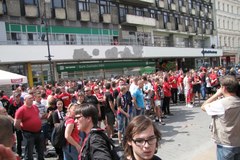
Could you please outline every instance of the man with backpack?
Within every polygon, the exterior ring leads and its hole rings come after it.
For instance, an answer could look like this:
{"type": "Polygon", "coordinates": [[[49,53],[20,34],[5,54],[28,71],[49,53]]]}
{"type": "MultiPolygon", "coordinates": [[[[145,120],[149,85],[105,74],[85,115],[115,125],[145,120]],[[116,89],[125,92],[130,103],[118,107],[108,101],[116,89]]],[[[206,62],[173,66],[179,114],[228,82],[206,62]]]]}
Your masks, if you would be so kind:
{"type": "Polygon", "coordinates": [[[118,157],[114,151],[114,146],[105,134],[102,129],[97,127],[98,119],[98,111],[96,107],[91,104],[83,104],[83,105],[75,110],[75,122],[77,122],[78,129],[86,133],[86,137],[83,142],[82,145],[81,152],[79,156],[79,160],[92,160],[96,159],[113,160],[117,158],[118,157]]]}

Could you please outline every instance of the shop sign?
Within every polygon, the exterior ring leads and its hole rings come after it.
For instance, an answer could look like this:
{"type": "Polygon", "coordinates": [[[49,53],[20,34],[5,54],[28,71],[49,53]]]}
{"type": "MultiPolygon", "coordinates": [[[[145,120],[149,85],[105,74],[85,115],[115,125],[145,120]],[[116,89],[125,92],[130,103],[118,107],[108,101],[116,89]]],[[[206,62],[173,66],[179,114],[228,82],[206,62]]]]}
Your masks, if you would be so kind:
{"type": "Polygon", "coordinates": [[[217,54],[217,51],[213,50],[202,50],[202,54],[217,54]]]}
{"type": "Polygon", "coordinates": [[[151,66],[155,66],[155,62],[141,61],[128,61],[126,62],[113,62],[97,63],[79,64],[67,64],[57,65],[57,71],[60,72],[67,72],[80,71],[91,70],[108,69],[120,68],[129,67],[140,67],[151,66]]]}

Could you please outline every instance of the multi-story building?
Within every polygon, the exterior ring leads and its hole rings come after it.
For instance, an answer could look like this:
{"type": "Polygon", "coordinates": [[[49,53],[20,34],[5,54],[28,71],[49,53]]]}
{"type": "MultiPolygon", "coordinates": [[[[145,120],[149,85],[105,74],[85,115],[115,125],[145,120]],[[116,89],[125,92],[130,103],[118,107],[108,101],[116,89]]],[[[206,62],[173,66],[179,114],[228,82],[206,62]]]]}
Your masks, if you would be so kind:
{"type": "Polygon", "coordinates": [[[216,0],[214,5],[216,9],[216,18],[218,41],[218,47],[223,49],[223,57],[221,57],[221,62],[223,66],[232,66],[237,63],[239,63],[240,45],[240,0],[216,0]]]}
{"type": "Polygon", "coordinates": [[[151,66],[158,69],[197,68],[203,64],[213,66],[219,66],[222,54],[222,50],[214,47],[217,43],[216,31],[214,22],[213,3],[211,0],[2,0],[0,3],[0,28],[1,32],[0,41],[0,66],[4,69],[28,75],[30,85],[48,80],[52,77],[57,80],[60,78],[68,78],[70,79],[96,77],[108,77],[123,74],[134,74],[140,70],[147,71],[151,66]]]}

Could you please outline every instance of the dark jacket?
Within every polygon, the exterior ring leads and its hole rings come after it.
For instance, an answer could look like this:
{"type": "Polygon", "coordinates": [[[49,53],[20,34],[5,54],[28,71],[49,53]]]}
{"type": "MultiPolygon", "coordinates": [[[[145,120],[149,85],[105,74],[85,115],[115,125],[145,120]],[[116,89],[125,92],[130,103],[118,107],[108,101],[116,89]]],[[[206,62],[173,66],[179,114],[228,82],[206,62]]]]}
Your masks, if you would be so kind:
{"type": "MultiPolygon", "coordinates": [[[[159,156],[154,155],[151,160],[161,160],[161,158],[157,157],[159,156]]],[[[122,160],[128,160],[126,157],[122,156],[121,159],[122,160]]],[[[132,158],[132,160],[135,160],[135,158],[132,158]]]]}
{"type": "Polygon", "coordinates": [[[103,132],[103,130],[94,128],[89,134],[88,139],[87,139],[83,148],[81,156],[81,160],[112,160],[110,152],[110,147],[106,140],[101,136],[102,135],[97,132],[103,132]]]}

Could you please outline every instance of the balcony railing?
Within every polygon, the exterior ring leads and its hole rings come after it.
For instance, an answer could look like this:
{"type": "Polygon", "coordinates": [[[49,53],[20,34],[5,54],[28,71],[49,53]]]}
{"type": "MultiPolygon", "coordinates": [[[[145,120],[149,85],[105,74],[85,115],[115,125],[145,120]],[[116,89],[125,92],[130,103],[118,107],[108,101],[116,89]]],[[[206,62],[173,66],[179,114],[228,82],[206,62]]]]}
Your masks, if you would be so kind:
{"type": "MultiPolygon", "coordinates": [[[[190,41],[188,40],[181,42],[175,42],[175,44],[174,44],[169,40],[165,40],[167,39],[159,37],[154,37],[154,42],[151,41],[151,37],[147,38],[149,39],[143,38],[142,39],[136,38],[132,38],[128,37],[130,38],[125,38],[121,40],[118,40],[117,43],[112,40],[91,40],[82,42],[80,41],[58,41],[60,40],[53,41],[49,40],[49,45],[135,45],[146,46],[165,47],[169,47],[188,48],[201,48],[202,43],[199,41],[200,42],[195,42],[195,44],[190,43],[190,41]]],[[[47,42],[41,41],[42,40],[32,41],[27,41],[13,40],[9,40],[7,41],[0,41],[0,45],[30,45],[34,46],[41,45],[46,45],[47,42]]],[[[205,48],[210,48],[210,44],[209,46],[205,46],[205,48]]]]}

